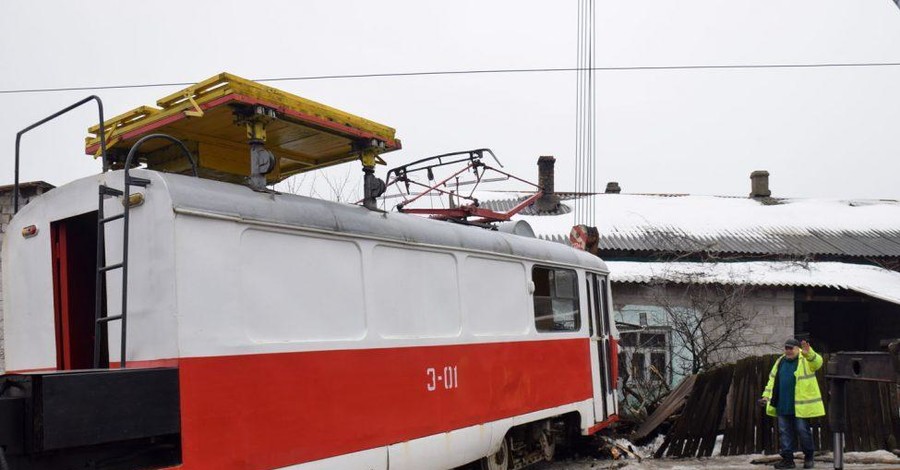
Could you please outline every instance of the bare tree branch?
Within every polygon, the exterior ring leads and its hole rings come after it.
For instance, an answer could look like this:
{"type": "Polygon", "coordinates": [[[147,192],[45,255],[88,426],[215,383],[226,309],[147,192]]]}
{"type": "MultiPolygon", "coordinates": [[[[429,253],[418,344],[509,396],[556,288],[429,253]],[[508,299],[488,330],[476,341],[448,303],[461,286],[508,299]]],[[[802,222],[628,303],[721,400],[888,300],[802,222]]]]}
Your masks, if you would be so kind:
{"type": "Polygon", "coordinates": [[[355,203],[360,197],[360,178],[355,178],[349,166],[344,173],[335,175],[329,169],[302,173],[291,177],[280,183],[277,187],[281,192],[347,203],[355,203]]]}

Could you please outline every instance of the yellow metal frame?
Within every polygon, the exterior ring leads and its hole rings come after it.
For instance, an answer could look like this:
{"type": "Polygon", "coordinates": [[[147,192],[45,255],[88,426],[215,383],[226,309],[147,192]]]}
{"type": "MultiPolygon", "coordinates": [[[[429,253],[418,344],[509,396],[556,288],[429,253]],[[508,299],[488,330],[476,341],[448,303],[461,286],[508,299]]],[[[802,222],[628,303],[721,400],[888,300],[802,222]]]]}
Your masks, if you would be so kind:
{"type": "MultiPolygon", "coordinates": [[[[296,113],[304,118],[298,120],[298,125],[314,128],[324,135],[331,135],[353,140],[362,135],[382,142],[384,146],[315,159],[313,163],[298,164],[287,162],[284,168],[279,167],[269,179],[278,180],[297,173],[362,158],[364,165],[369,166],[375,161],[383,163],[378,154],[400,148],[400,143],[395,137],[395,129],[290,93],[270,87],[227,73],[222,73],[164,97],[156,102],[157,107],[142,106],[112,118],[105,122],[108,149],[125,148],[144,129],[152,130],[169,122],[191,122],[195,119],[203,120],[205,114],[204,109],[217,109],[218,104],[212,102],[231,95],[236,95],[263,102],[281,112],[296,113]]],[[[240,142],[218,138],[214,135],[190,136],[199,142],[201,148],[233,148],[221,157],[229,161],[241,158],[240,142]]],[[[90,136],[86,138],[86,149],[88,154],[99,156],[99,124],[88,128],[90,136]]],[[[242,166],[236,161],[221,169],[233,175],[242,166]]],[[[200,155],[201,166],[212,157],[208,155],[200,155]]],[[[187,138],[191,133],[183,130],[187,138]]],[[[260,129],[263,136],[266,130],[260,129]]]]}
{"type": "MultiPolygon", "coordinates": [[[[386,141],[393,141],[396,133],[395,129],[355,115],[270,87],[227,73],[222,73],[167,96],[157,101],[158,108],[142,106],[107,120],[106,125],[107,135],[112,138],[179,113],[197,111],[202,114],[199,106],[232,93],[252,97],[269,102],[329,121],[336,122],[370,133],[386,141]]],[[[93,135],[86,138],[86,147],[99,145],[99,124],[89,128],[88,132],[93,135]]]]}

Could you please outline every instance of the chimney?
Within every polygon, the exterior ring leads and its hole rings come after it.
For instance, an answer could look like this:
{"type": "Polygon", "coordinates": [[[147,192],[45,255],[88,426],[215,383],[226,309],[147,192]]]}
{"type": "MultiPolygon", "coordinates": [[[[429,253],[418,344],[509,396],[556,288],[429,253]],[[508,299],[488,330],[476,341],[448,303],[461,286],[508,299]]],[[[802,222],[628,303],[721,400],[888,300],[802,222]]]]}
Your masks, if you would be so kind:
{"type": "Polygon", "coordinates": [[[621,192],[621,188],[617,182],[611,181],[613,182],[608,182],[605,191],[606,194],[620,194],[621,192]]]}
{"type": "Polygon", "coordinates": [[[758,170],[752,172],[750,176],[751,182],[751,190],[750,197],[756,198],[771,197],[771,192],[769,188],[769,172],[764,170],[758,170]]]}
{"type": "Polygon", "coordinates": [[[552,156],[541,156],[538,160],[538,184],[541,188],[543,194],[534,204],[535,209],[539,212],[552,212],[558,210],[559,206],[559,196],[554,193],[554,168],[556,159],[552,156]]]}

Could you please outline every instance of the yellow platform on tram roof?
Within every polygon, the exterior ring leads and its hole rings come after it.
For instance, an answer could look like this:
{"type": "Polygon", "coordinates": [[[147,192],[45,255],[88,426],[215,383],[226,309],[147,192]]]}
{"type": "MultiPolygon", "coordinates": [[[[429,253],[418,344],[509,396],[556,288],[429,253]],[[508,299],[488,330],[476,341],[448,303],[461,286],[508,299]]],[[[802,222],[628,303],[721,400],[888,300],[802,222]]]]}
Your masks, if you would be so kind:
{"type": "MultiPolygon", "coordinates": [[[[222,73],[158,100],[157,107],[142,106],[107,120],[104,125],[109,156],[121,166],[125,154],[138,139],[152,133],[165,133],[182,140],[195,155],[201,175],[210,178],[237,182],[250,175],[250,158],[247,127],[236,120],[236,110],[251,110],[261,106],[276,117],[265,124],[265,146],[276,158],[275,169],[265,177],[269,183],[278,182],[291,175],[359,159],[361,151],[379,154],[402,148],[393,128],[268,86],[227,73],[222,73]]],[[[189,162],[166,140],[150,140],[140,147],[139,159],[151,169],[173,172],[189,172],[189,162]]],[[[99,124],[88,129],[90,136],[86,138],[86,154],[96,156],[100,154],[99,124]]]]}

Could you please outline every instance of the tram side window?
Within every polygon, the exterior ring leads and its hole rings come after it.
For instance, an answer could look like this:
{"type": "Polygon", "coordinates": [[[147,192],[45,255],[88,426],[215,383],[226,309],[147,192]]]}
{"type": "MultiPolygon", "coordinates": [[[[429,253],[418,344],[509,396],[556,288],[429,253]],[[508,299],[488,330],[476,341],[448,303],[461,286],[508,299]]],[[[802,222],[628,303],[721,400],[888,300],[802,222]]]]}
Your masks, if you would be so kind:
{"type": "Polygon", "coordinates": [[[578,331],[580,327],[580,318],[577,275],[575,271],[562,269],[540,267],[536,266],[532,272],[532,278],[535,288],[533,297],[534,303],[535,324],[538,331],[544,332],[578,331]]]}

